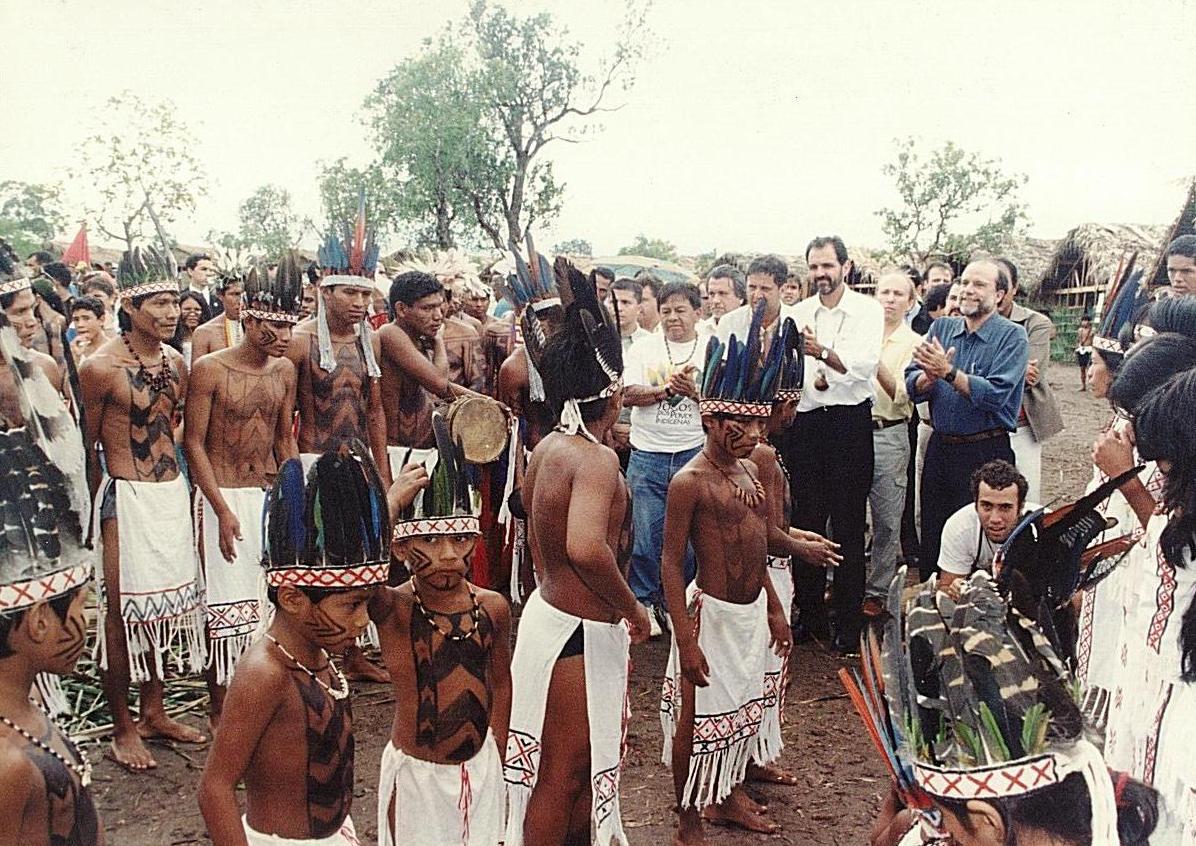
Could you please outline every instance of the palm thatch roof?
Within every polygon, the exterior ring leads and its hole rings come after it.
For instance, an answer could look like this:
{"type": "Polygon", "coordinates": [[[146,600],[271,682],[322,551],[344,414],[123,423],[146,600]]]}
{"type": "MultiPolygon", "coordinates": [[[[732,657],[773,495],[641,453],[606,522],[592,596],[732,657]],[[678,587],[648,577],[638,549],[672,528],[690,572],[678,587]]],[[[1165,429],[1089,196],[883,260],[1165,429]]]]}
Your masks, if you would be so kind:
{"type": "Polygon", "coordinates": [[[1138,266],[1151,267],[1157,258],[1166,227],[1154,225],[1134,225],[1085,223],[1072,229],[1058,243],[1046,266],[1035,284],[1033,278],[1023,271],[1021,275],[1026,281],[1027,294],[1042,303],[1055,299],[1077,300],[1074,304],[1096,300],[1097,295],[1105,290],[1120,264],[1136,251],[1138,266]]]}
{"type": "Polygon", "coordinates": [[[1196,234],[1196,178],[1190,184],[1185,201],[1175,221],[1171,226],[1161,244],[1158,256],[1147,278],[1148,283],[1151,288],[1169,285],[1166,268],[1166,253],[1167,245],[1176,238],[1185,235],[1196,234]]]}

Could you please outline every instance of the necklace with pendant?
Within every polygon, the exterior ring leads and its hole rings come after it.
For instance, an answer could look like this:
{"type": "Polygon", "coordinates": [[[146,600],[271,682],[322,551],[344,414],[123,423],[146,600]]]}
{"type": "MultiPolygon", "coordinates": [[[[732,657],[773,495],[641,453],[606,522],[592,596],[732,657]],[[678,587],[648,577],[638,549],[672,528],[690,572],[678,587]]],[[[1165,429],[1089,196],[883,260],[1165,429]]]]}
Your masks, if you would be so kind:
{"type": "Polygon", "coordinates": [[[34,736],[4,715],[0,714],[0,722],[19,734],[30,743],[55,758],[76,775],[83,787],[88,787],[91,782],[92,767],[90,762],[71,742],[59,724],[47,713],[43,712],[48,722],[63,739],[69,750],[79,758],[79,763],[70,760],[55,749],[48,743],[34,736]]]}
{"type": "Polygon", "coordinates": [[[160,393],[173,385],[174,375],[169,365],[164,345],[161,345],[161,370],[156,374],[151,374],[138,354],[132,347],[127,333],[122,332],[121,337],[128,351],[138,365],[138,378],[153,392],[160,393]]]}
{"type": "Polygon", "coordinates": [[[327,692],[332,699],[338,701],[343,700],[349,695],[349,685],[342,671],[332,662],[331,657],[326,650],[320,649],[336,680],[339,690],[333,688],[322,680],[318,675],[302,663],[293,655],[274,637],[267,632],[265,637],[273,643],[282,653],[288,659],[309,676],[327,692]]]}
{"type": "Polygon", "coordinates": [[[457,633],[451,627],[449,632],[443,631],[434,619],[433,614],[448,617],[453,615],[445,612],[431,612],[424,604],[413,581],[412,587],[415,604],[428,624],[448,640],[461,642],[470,639],[478,631],[480,623],[480,613],[481,609],[474,589],[470,585],[469,593],[472,604],[469,614],[473,626],[468,632],[464,631],[457,633]]]}
{"type": "Polygon", "coordinates": [[[760,481],[752,475],[740,459],[739,464],[753,484],[753,491],[749,492],[734,480],[720,467],[713,461],[703,449],[703,455],[712,466],[724,477],[731,488],[736,498],[748,507],[753,510],[763,502],[766,493],[760,481]]]}

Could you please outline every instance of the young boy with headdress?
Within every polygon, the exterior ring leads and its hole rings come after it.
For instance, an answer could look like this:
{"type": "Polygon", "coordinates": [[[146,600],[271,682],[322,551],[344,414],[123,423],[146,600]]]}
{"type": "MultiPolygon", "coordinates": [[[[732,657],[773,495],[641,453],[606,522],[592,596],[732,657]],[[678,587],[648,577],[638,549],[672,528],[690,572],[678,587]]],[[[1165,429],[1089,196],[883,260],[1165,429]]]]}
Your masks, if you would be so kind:
{"type": "MultiPolygon", "coordinates": [[[[619,788],[628,714],[627,684],[630,643],[645,640],[649,630],[647,612],[630,591],[619,555],[625,551],[629,517],[628,496],[616,453],[601,442],[621,408],[622,346],[617,325],[598,299],[593,281],[559,257],[555,269],[566,303],[564,327],[547,340],[541,360],[545,394],[560,422],[533,451],[521,492],[528,515],[528,543],[540,582],[524,608],[512,668],[515,683],[504,765],[509,807],[505,846],[546,846],[565,843],[627,844],[620,813],[619,788]]],[[[541,259],[538,272],[541,278],[555,272],[541,259]]],[[[533,322],[528,343],[539,339],[533,322]]]]}
{"type": "Polygon", "coordinates": [[[285,355],[293,327],[298,321],[301,274],[294,252],[285,254],[272,280],[264,268],[252,268],[246,275],[240,321],[244,327],[237,345],[215,351],[193,362],[183,431],[191,478],[200,489],[195,498],[195,528],[204,575],[210,716],[213,726],[218,722],[224,694],[238,657],[249,647],[261,619],[261,543],[260,524],[265,492],[282,462],[299,456],[292,430],[297,375],[293,364],[285,355]]]}
{"type": "Polygon", "coordinates": [[[164,707],[164,658],[174,655],[177,667],[199,673],[205,664],[202,598],[192,528],[190,491],[180,466],[175,432],[186,394],[188,372],[181,355],[165,343],[175,334],[180,314],[176,264],[170,251],[135,247],[122,257],[118,281],[121,290],[120,333],[79,366],[89,454],[89,480],[96,486],[90,536],[101,540],[103,566],[99,577],[101,615],[98,643],[104,690],[115,724],[109,753],[121,765],[138,771],[157,766],[142,739],[155,736],[182,742],[203,742],[204,734],[166,715],[164,707]],[[130,681],[140,684],[139,719],[134,723],[127,702],[130,681]]]}
{"type": "Polygon", "coordinates": [[[214,846],[278,846],[282,844],[318,844],[322,846],[355,846],[358,842],[350,814],[353,796],[354,744],[348,682],[330,656],[348,650],[368,626],[367,604],[379,585],[385,584],[389,570],[389,522],[387,496],[371,459],[359,442],[348,442],[326,452],[314,464],[305,482],[300,461],[291,458],[283,464],[266,500],[263,562],[274,619],[265,635],[241,656],[224,704],[222,717],[200,784],[199,803],[214,846]],[[236,800],[236,787],[243,779],[246,790],[246,813],[242,818],[236,800]]]}
{"type": "Polygon", "coordinates": [[[439,455],[428,486],[394,524],[394,551],[410,569],[411,580],[396,588],[383,588],[372,598],[369,611],[378,631],[384,661],[394,685],[396,709],[390,741],[383,752],[378,797],[378,834],[381,846],[496,846],[503,839],[506,807],[500,748],[505,748],[511,703],[510,608],[501,594],[475,587],[468,579],[471,556],[481,534],[461,450],[451,442],[446,422],[436,411],[432,419],[439,455]]]}
{"type": "Polygon", "coordinates": [[[92,576],[91,554],[81,547],[78,512],[72,508],[64,476],[22,430],[0,432],[0,843],[10,846],[96,846],[103,843],[103,835],[89,789],[91,765],[50,716],[29,701],[38,673],[63,674],[71,672],[85,649],[86,631],[84,608],[92,576]]]}
{"type": "Polygon", "coordinates": [[[788,618],[773,588],[767,555],[812,557],[824,564],[833,562],[833,548],[796,539],[774,521],[758,468],[748,459],[764,434],[777,389],[785,345],[773,343],[761,361],[759,335],[764,308],[755,310],[745,344],[732,335],[726,345],[711,339],[699,407],[707,437],[702,450],[671,480],[666,508],[661,574],[673,629],[673,644],[662,692],[661,712],[665,762],[672,764],[680,821],[675,843],[702,843],[701,818],[767,833],[777,830],[740,788],[751,756],[758,751],[758,735],[764,715],[765,654],[770,647],[782,658],[792,646],[788,618]],[[697,579],[686,588],[682,577],[686,543],[692,543],[698,563],[697,579]]]}

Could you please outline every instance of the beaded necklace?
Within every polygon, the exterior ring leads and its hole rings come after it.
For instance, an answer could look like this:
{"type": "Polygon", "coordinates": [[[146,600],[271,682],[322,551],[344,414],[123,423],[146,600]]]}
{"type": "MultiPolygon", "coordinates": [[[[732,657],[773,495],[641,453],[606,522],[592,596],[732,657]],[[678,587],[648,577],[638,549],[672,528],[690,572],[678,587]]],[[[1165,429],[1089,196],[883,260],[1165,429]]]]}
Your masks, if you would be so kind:
{"type": "Polygon", "coordinates": [[[287,658],[319,684],[334,700],[339,701],[345,699],[349,693],[349,686],[346,678],[341,670],[332,662],[331,657],[326,650],[320,649],[326,661],[336,679],[339,690],[334,689],[326,683],[288,651],[277,639],[267,632],[264,636],[271,641],[281,652],[287,658]]]}
{"type": "Polygon", "coordinates": [[[670,366],[675,369],[677,366],[687,364],[694,356],[699,339],[699,337],[695,335],[692,347],[688,355],[684,359],[679,362],[674,362],[671,353],[670,345],[667,336],[661,335],[665,346],[666,353],[670,366]]]}
{"type": "Polygon", "coordinates": [[[34,736],[5,716],[0,713],[0,722],[19,734],[31,744],[52,756],[60,762],[76,775],[83,787],[88,787],[91,782],[92,767],[90,761],[70,742],[62,728],[48,713],[43,712],[48,722],[64,740],[69,750],[78,756],[80,762],[76,763],[70,760],[55,749],[48,743],[34,736]]]}
{"type": "Polygon", "coordinates": [[[752,475],[743,461],[739,459],[739,464],[753,484],[754,490],[750,493],[735,481],[720,467],[710,457],[703,448],[702,454],[711,465],[724,477],[738,499],[748,507],[754,509],[764,500],[766,493],[760,481],[752,475]]]}
{"type": "Polygon", "coordinates": [[[443,631],[434,619],[433,614],[444,616],[452,616],[446,612],[431,612],[424,604],[413,581],[412,588],[415,603],[427,623],[446,639],[459,642],[470,639],[478,631],[480,623],[480,606],[477,595],[471,585],[468,590],[472,605],[469,614],[473,627],[467,632],[463,631],[457,634],[452,628],[447,632],[443,631]]]}
{"type": "Polygon", "coordinates": [[[164,345],[160,345],[161,357],[161,371],[156,374],[151,374],[138,354],[132,347],[128,337],[128,333],[122,332],[121,337],[127,349],[138,365],[138,376],[141,380],[151,391],[161,393],[173,384],[174,374],[170,367],[164,345]]]}

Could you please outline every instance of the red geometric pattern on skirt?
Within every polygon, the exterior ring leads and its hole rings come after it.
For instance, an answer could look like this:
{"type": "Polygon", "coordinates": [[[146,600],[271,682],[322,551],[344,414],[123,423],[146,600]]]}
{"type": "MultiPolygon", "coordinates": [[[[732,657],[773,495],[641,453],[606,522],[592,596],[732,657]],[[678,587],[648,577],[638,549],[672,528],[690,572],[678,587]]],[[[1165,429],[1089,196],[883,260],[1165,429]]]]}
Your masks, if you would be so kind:
{"type": "Polygon", "coordinates": [[[534,779],[541,746],[538,739],[529,734],[510,729],[508,737],[508,749],[504,763],[504,778],[507,783],[518,784],[530,789],[534,786],[534,779]],[[512,742],[515,747],[513,754],[510,748],[512,742]]]}
{"type": "Polygon", "coordinates": [[[255,628],[260,621],[260,608],[257,600],[242,600],[218,605],[207,604],[207,617],[208,629],[212,637],[233,636],[242,632],[236,630],[255,628]]]}
{"type": "Polygon", "coordinates": [[[1158,571],[1160,582],[1156,592],[1156,610],[1149,627],[1147,641],[1148,647],[1158,653],[1160,649],[1162,638],[1167,628],[1169,620],[1174,609],[1174,596],[1177,584],[1174,570],[1167,561],[1160,546],[1157,553],[1158,571]]]}
{"type": "Polygon", "coordinates": [[[779,698],[780,688],[781,670],[773,672],[766,672],[764,677],[763,694],[762,701],[765,708],[772,708],[777,706],[779,698]]]}
{"type": "Polygon", "coordinates": [[[1092,648],[1095,596],[1090,589],[1085,591],[1081,599],[1081,614],[1079,622],[1079,636],[1077,646],[1077,664],[1079,675],[1083,678],[1087,678],[1088,666],[1090,661],[1092,648]]]}
{"type": "Polygon", "coordinates": [[[973,799],[982,798],[994,799],[1024,794],[1039,788],[1056,784],[1062,777],[1054,757],[1049,754],[1034,758],[997,766],[964,770],[940,770],[915,764],[915,774],[918,784],[932,795],[944,798],[973,799]]]}
{"type": "Polygon", "coordinates": [[[620,765],[595,774],[592,779],[592,786],[594,805],[594,821],[595,827],[600,827],[605,820],[614,810],[614,803],[618,796],[620,777],[620,765]]]}
{"type": "Polygon", "coordinates": [[[720,714],[695,716],[694,728],[693,755],[716,754],[745,739],[752,736],[758,732],[765,708],[764,699],[758,698],[749,701],[734,711],[720,714]]]}
{"type": "Polygon", "coordinates": [[[1144,761],[1142,780],[1148,785],[1153,784],[1157,759],[1158,743],[1161,731],[1161,726],[1174,688],[1168,684],[1167,692],[1156,713],[1150,735],[1148,736],[1145,744],[1144,761]]]}

